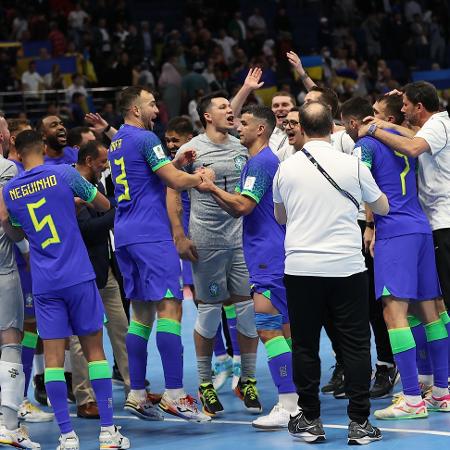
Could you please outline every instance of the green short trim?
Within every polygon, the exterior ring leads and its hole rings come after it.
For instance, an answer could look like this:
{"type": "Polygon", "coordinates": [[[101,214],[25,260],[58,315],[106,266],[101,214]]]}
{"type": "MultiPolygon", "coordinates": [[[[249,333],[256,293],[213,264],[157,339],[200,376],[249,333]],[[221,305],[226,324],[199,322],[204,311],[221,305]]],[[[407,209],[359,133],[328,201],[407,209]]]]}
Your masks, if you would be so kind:
{"type": "Polygon", "coordinates": [[[89,203],[90,203],[94,200],[96,196],[98,191],[96,187],[93,187],[91,190],[91,194],[89,198],[85,200],[89,203]]]}
{"type": "Polygon", "coordinates": [[[448,334],[444,324],[441,319],[424,325],[427,339],[427,342],[430,342],[438,340],[445,339],[448,337],[448,334]]]}
{"type": "Polygon", "coordinates": [[[175,320],[166,318],[162,318],[157,320],[157,330],[158,334],[160,332],[169,333],[181,336],[181,323],[175,320]]]}
{"type": "Polygon", "coordinates": [[[292,353],[292,338],[286,338],[286,341],[292,353]]]}
{"type": "Polygon", "coordinates": [[[150,336],[151,331],[151,327],[145,325],[131,319],[130,324],[128,330],[128,334],[133,334],[143,338],[143,339],[148,340],[150,336]]]}
{"type": "Polygon", "coordinates": [[[224,306],[225,314],[227,319],[234,319],[237,317],[236,314],[235,306],[233,305],[227,305],[229,306],[224,306]]]}
{"type": "Polygon", "coordinates": [[[271,339],[264,344],[266,348],[268,358],[271,359],[283,354],[292,352],[291,351],[288,345],[284,336],[278,336],[271,339]]]}
{"type": "Polygon", "coordinates": [[[22,346],[27,348],[36,349],[37,345],[38,338],[38,334],[36,333],[31,332],[27,331],[24,331],[24,336],[22,342],[22,346]]]}
{"type": "Polygon", "coordinates": [[[401,353],[416,347],[413,335],[411,330],[408,326],[407,328],[397,328],[388,330],[389,336],[390,341],[393,354],[401,353]]]}
{"type": "Polygon", "coordinates": [[[246,196],[252,199],[253,199],[258,205],[261,199],[256,195],[250,191],[246,190],[245,190],[241,192],[241,196],[242,195],[246,196]]]}
{"type": "Polygon", "coordinates": [[[407,317],[409,325],[412,328],[421,325],[422,323],[418,318],[412,315],[408,315],[408,317],[407,317]]]}
{"type": "Polygon", "coordinates": [[[152,171],[155,172],[162,167],[172,162],[171,161],[166,159],[164,160],[153,167],[152,166],[152,171]]]}
{"type": "Polygon", "coordinates": [[[171,291],[169,290],[171,289],[167,289],[166,293],[164,297],[165,298],[169,299],[174,298],[175,298],[175,297],[171,291]]]}
{"type": "Polygon", "coordinates": [[[111,378],[111,370],[108,361],[103,360],[101,361],[93,361],[88,363],[89,375],[89,380],[106,379],[111,378]]]}
{"type": "Polygon", "coordinates": [[[263,292],[262,295],[268,299],[270,300],[271,298],[271,291],[269,290],[267,290],[263,292]]]}
{"type": "Polygon", "coordinates": [[[440,313],[440,318],[444,325],[448,325],[446,324],[450,323],[450,317],[447,311],[445,311],[440,313]]]}
{"type": "Polygon", "coordinates": [[[382,296],[391,296],[391,292],[388,290],[386,286],[385,285],[382,292],[382,296]]]}
{"type": "Polygon", "coordinates": [[[45,383],[54,382],[66,382],[65,377],[64,370],[63,366],[62,368],[46,368],[44,374],[44,381],[45,383]]]}

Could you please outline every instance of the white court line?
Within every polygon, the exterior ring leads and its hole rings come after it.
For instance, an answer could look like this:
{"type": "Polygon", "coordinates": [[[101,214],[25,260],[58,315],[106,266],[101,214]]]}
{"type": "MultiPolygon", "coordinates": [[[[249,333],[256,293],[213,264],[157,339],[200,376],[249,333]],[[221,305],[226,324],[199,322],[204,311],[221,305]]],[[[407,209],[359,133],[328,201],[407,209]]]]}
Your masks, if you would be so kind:
{"type": "MultiPolygon", "coordinates": [[[[408,429],[400,428],[390,428],[380,427],[380,430],[384,432],[402,433],[419,434],[431,435],[440,436],[450,437],[450,432],[433,430],[408,429]]],[[[210,423],[226,424],[239,425],[245,425],[250,426],[252,422],[248,421],[244,421],[224,420],[218,419],[220,420],[214,420],[210,423]]],[[[142,420],[134,416],[128,415],[115,415],[113,418],[123,420],[142,420]]],[[[337,429],[348,429],[348,426],[344,425],[328,424],[323,424],[324,428],[337,429]]],[[[187,422],[183,419],[171,418],[167,418],[165,417],[163,422],[187,422]]],[[[78,417],[74,414],[71,414],[71,417],[78,417]]]]}

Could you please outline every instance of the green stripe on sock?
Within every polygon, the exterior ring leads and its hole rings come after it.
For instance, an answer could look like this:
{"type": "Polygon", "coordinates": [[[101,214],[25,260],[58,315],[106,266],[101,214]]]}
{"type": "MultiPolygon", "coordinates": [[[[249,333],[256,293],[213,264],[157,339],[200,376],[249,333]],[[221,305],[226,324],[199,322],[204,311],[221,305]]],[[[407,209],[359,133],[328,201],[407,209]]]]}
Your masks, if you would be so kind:
{"type": "Polygon", "coordinates": [[[64,369],[63,367],[61,368],[46,368],[44,374],[44,382],[46,383],[50,382],[61,381],[66,382],[64,373],[64,369]]]}
{"type": "Polygon", "coordinates": [[[292,338],[286,338],[286,341],[289,347],[291,352],[292,352],[292,338]]]}
{"type": "Polygon", "coordinates": [[[450,323],[450,317],[447,311],[445,311],[440,313],[440,318],[444,325],[448,325],[446,324],[450,323]]]}
{"type": "Polygon", "coordinates": [[[271,359],[285,353],[290,353],[290,349],[288,345],[284,336],[278,336],[271,339],[264,344],[266,348],[267,354],[269,359],[271,359]]]}
{"type": "Polygon", "coordinates": [[[390,341],[393,354],[396,354],[404,352],[413,348],[416,346],[412,332],[410,328],[397,328],[388,330],[389,336],[390,341]]]}
{"type": "Polygon", "coordinates": [[[88,363],[89,373],[89,380],[106,379],[111,378],[111,370],[109,366],[108,361],[104,360],[100,361],[93,361],[88,363]]]}
{"type": "Polygon", "coordinates": [[[128,330],[128,334],[133,334],[141,337],[146,340],[148,340],[150,336],[151,331],[151,327],[147,326],[136,321],[131,320],[128,330]]]}
{"type": "Polygon", "coordinates": [[[162,332],[169,333],[177,335],[181,335],[181,323],[172,319],[162,318],[157,320],[157,332],[162,332]]]}
{"type": "Polygon", "coordinates": [[[438,340],[447,338],[448,334],[444,324],[440,318],[439,320],[426,324],[425,325],[425,329],[427,340],[427,342],[430,342],[438,340]]]}
{"type": "Polygon", "coordinates": [[[36,349],[37,345],[38,338],[38,334],[32,332],[26,331],[24,331],[24,336],[22,342],[22,346],[33,349],[36,349]]]}
{"type": "Polygon", "coordinates": [[[421,325],[422,322],[416,317],[412,315],[408,315],[408,317],[407,317],[409,325],[412,328],[421,325]]]}
{"type": "Polygon", "coordinates": [[[237,317],[236,314],[235,306],[233,305],[227,305],[229,306],[224,306],[225,314],[227,319],[233,319],[237,317]]]}

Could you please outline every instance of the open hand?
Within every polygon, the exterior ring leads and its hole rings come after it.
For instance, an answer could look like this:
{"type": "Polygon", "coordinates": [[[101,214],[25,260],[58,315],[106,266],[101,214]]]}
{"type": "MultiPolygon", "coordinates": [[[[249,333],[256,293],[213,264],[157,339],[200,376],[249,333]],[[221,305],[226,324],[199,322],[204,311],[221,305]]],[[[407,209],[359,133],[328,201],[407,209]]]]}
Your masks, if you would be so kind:
{"type": "Polygon", "coordinates": [[[258,67],[255,67],[250,69],[246,78],[244,82],[244,85],[252,90],[255,90],[261,88],[264,84],[264,82],[260,82],[260,81],[262,74],[262,69],[258,67]]]}
{"type": "Polygon", "coordinates": [[[301,61],[300,57],[294,52],[290,51],[286,53],[287,58],[290,64],[301,74],[305,72],[303,67],[301,61]]]}
{"type": "Polygon", "coordinates": [[[181,259],[186,260],[190,260],[188,261],[194,262],[198,261],[198,255],[196,247],[191,239],[186,238],[188,237],[184,237],[179,239],[175,239],[175,245],[178,253],[181,259]]]}
{"type": "Polygon", "coordinates": [[[188,148],[182,152],[177,152],[177,153],[172,161],[172,162],[177,168],[181,168],[192,163],[196,160],[197,156],[196,150],[192,148],[188,148]]]}
{"type": "Polygon", "coordinates": [[[91,126],[90,125],[90,130],[95,133],[101,134],[108,126],[108,125],[107,121],[102,118],[100,114],[96,113],[87,113],[85,116],[85,121],[87,121],[91,126]]]}

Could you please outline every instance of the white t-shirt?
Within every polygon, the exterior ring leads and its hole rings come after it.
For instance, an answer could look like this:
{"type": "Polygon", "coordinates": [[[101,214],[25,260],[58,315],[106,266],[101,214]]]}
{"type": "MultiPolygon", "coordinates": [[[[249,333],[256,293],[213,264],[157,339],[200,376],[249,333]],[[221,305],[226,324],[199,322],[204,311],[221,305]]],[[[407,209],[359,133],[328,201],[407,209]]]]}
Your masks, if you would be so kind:
{"type": "Polygon", "coordinates": [[[330,135],[331,143],[335,149],[346,154],[351,155],[353,154],[354,142],[352,138],[348,134],[345,130],[340,130],[330,135]]]}
{"type": "Polygon", "coordinates": [[[431,152],[422,153],[419,157],[419,199],[433,230],[446,228],[450,228],[450,119],[447,112],[440,112],[432,115],[415,136],[424,139],[429,145],[431,152]]]}
{"type": "MultiPolygon", "coordinates": [[[[285,274],[301,276],[332,277],[346,277],[366,270],[361,249],[361,232],[357,222],[358,210],[350,200],[335,189],[300,150],[286,161],[282,162],[274,178],[273,191],[274,203],[284,203],[287,214],[287,224],[285,244],[286,259],[285,264],[285,274]]],[[[369,170],[356,158],[333,150],[332,144],[322,141],[310,141],[304,146],[341,188],[349,192],[359,201],[374,202],[382,195],[369,170]]]]}
{"type": "Polygon", "coordinates": [[[27,85],[25,89],[31,91],[35,92],[39,91],[39,83],[43,83],[44,81],[40,74],[37,72],[30,73],[27,69],[22,75],[21,79],[22,83],[27,85]]]}
{"type": "Polygon", "coordinates": [[[294,148],[289,143],[287,134],[284,131],[277,127],[276,126],[269,140],[269,146],[275,154],[279,157],[280,161],[282,161],[294,153],[294,148]]]}

